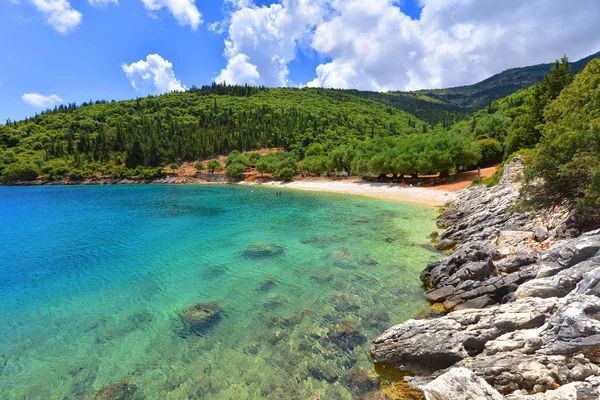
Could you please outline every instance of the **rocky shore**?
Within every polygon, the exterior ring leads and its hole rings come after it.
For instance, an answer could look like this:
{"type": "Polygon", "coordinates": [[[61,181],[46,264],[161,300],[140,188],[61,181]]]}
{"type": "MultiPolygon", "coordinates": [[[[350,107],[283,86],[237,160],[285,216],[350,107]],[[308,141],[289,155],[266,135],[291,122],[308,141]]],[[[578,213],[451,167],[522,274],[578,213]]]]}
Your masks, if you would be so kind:
{"type": "Polygon", "coordinates": [[[412,320],[388,329],[372,343],[371,351],[376,363],[387,368],[393,367],[412,375],[404,379],[422,391],[426,399],[600,399],[600,235],[600,230],[581,232],[576,229],[573,216],[565,209],[548,210],[544,213],[516,212],[512,207],[519,198],[519,177],[523,169],[522,160],[518,157],[507,165],[499,185],[492,188],[480,187],[460,192],[439,221],[439,225],[447,230],[435,240],[438,247],[455,250],[450,256],[427,266],[420,276],[427,290],[427,297],[433,304],[432,309],[443,315],[432,319],[412,320]]]}

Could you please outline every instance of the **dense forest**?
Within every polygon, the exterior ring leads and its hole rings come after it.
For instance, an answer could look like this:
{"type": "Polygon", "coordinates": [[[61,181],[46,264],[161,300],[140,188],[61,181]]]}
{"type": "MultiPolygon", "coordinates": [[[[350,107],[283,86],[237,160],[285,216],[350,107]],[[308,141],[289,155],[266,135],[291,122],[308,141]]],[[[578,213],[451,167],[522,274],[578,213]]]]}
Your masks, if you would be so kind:
{"type": "Polygon", "coordinates": [[[0,146],[4,179],[32,177],[39,167],[39,174],[51,180],[66,176],[100,172],[113,176],[125,176],[133,172],[127,170],[161,166],[167,163],[194,160],[228,153],[234,150],[244,151],[261,148],[281,147],[301,154],[313,142],[321,143],[327,151],[341,144],[350,144],[374,137],[422,134],[434,129],[419,119],[394,107],[338,91],[319,89],[275,89],[214,85],[210,87],[127,101],[85,103],[79,107],[75,105],[60,106],[29,119],[0,126],[0,146]]]}

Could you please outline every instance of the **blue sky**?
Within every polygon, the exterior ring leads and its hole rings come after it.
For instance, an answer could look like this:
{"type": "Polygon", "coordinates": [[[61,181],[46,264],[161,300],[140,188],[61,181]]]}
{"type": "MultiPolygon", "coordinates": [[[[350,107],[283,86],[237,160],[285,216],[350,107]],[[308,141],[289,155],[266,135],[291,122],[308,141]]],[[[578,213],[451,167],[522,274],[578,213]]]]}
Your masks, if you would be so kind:
{"type": "Polygon", "coordinates": [[[211,83],[214,79],[235,83],[263,84],[271,86],[313,86],[358,88],[372,90],[400,90],[470,84],[510,67],[550,61],[566,53],[574,60],[600,50],[600,32],[594,17],[600,14],[599,1],[583,0],[577,11],[562,7],[557,0],[554,14],[548,11],[536,14],[530,11],[537,5],[549,11],[548,1],[533,0],[524,5],[515,0],[507,0],[505,10],[488,11],[497,2],[461,0],[260,0],[217,0],[211,1],[169,0],[6,0],[0,3],[0,121],[23,118],[61,101],[81,103],[90,99],[120,100],[211,83]],[[24,94],[33,94],[38,101],[24,100],[24,94]],[[542,26],[550,29],[541,36],[542,26]],[[562,34],[552,35],[554,29],[562,34]]]}

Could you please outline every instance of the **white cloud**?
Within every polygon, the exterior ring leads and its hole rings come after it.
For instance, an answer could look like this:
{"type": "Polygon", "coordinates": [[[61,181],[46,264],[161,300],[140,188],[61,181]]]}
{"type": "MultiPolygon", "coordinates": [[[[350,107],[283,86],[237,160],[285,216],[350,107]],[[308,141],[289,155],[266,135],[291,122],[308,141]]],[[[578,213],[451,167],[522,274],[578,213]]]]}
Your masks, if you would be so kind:
{"type": "Polygon", "coordinates": [[[273,4],[268,7],[264,6],[258,7],[247,1],[236,1],[230,2],[240,8],[234,11],[229,21],[228,37],[224,54],[229,62],[216,79],[218,82],[263,84],[281,86],[286,86],[288,82],[288,63],[295,58],[298,44],[305,40],[307,36],[314,26],[320,22],[324,16],[322,6],[325,0],[283,0],[281,4],[273,4]]]}
{"type": "Polygon", "coordinates": [[[62,99],[56,95],[50,95],[46,96],[36,93],[26,93],[20,98],[26,103],[32,106],[39,108],[48,108],[58,104],[63,103],[63,99],[62,99]]]}
{"type": "Polygon", "coordinates": [[[68,0],[31,0],[33,4],[38,10],[47,17],[47,22],[57,31],[63,34],[65,34],[74,29],[82,22],[82,14],[78,11],[72,8],[68,0]]]}
{"type": "Polygon", "coordinates": [[[402,2],[395,0],[287,0],[268,6],[258,7],[241,0],[227,0],[233,4],[244,4],[231,15],[224,54],[229,64],[218,77],[234,83],[258,83],[276,86],[287,85],[289,77],[288,65],[296,56],[298,49],[305,47],[315,51],[323,59],[330,60],[316,67],[316,78],[307,84],[314,86],[369,89],[373,90],[433,88],[471,84],[509,68],[553,61],[566,53],[573,61],[600,50],[600,26],[597,22],[600,4],[597,0],[582,0],[575,6],[561,0],[506,0],[501,2],[478,0],[419,0],[423,8],[420,20],[413,20],[402,12],[402,2]],[[254,67],[259,76],[247,74],[254,67]]]}
{"type": "Polygon", "coordinates": [[[88,0],[88,2],[91,6],[98,7],[103,7],[111,3],[118,4],[118,0],[88,0]]]}
{"type": "Polygon", "coordinates": [[[144,5],[148,10],[153,12],[161,10],[163,8],[167,8],[182,26],[189,25],[195,31],[202,22],[202,16],[196,7],[194,0],[142,0],[144,5]]]}
{"type": "Polygon", "coordinates": [[[174,91],[184,91],[186,88],[175,76],[172,63],[164,59],[159,54],[150,54],[143,60],[130,64],[122,64],[122,68],[134,89],[143,93],[150,93],[159,94],[174,91]]]}

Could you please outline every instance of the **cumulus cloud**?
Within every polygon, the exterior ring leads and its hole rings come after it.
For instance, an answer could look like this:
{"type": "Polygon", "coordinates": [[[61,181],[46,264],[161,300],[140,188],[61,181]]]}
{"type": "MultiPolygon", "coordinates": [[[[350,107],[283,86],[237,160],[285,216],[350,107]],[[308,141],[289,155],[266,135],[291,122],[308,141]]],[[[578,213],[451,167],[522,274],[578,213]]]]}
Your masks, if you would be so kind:
{"type": "Polygon", "coordinates": [[[26,93],[22,95],[22,100],[26,103],[32,106],[39,108],[47,108],[63,103],[63,99],[62,99],[56,95],[51,95],[45,96],[38,93],[26,93]]]}
{"type": "Polygon", "coordinates": [[[281,86],[287,85],[289,72],[287,64],[295,58],[298,44],[306,39],[311,30],[324,18],[323,0],[283,0],[281,4],[273,4],[259,7],[248,1],[238,0],[229,2],[238,7],[232,14],[229,21],[228,38],[225,42],[225,50],[224,54],[228,61],[227,65],[216,78],[217,82],[263,84],[281,86]]]}
{"type": "Polygon", "coordinates": [[[38,11],[45,15],[49,24],[57,31],[60,33],[65,34],[74,29],[82,22],[82,14],[78,11],[72,8],[68,0],[32,0],[33,5],[38,9],[38,11]]]}
{"type": "Polygon", "coordinates": [[[175,76],[172,63],[164,59],[159,54],[151,54],[146,57],[146,60],[141,60],[128,65],[122,63],[122,68],[130,82],[133,88],[142,93],[149,93],[160,94],[175,91],[184,91],[186,88],[175,76]]]}
{"type": "Polygon", "coordinates": [[[316,86],[378,90],[434,88],[471,84],[509,68],[553,61],[566,53],[573,60],[600,50],[600,26],[597,22],[600,4],[597,0],[581,0],[576,6],[560,0],[506,0],[501,3],[481,0],[419,0],[423,8],[419,20],[414,20],[402,12],[402,2],[394,0],[284,0],[270,6],[245,5],[231,14],[224,55],[229,63],[218,77],[234,83],[257,83],[278,86],[288,84],[288,64],[295,59],[298,48],[307,48],[316,52],[325,61],[316,68],[316,77],[307,85],[316,86]],[[245,55],[243,64],[238,55],[245,55]],[[250,73],[254,68],[259,76],[250,73]]]}
{"type": "Polygon", "coordinates": [[[118,0],[88,0],[88,2],[91,6],[98,7],[103,7],[111,3],[118,4],[118,0]]]}
{"type": "Polygon", "coordinates": [[[184,26],[187,25],[191,26],[192,30],[196,30],[202,22],[202,16],[196,7],[194,0],[142,0],[145,7],[150,11],[155,12],[165,8],[176,18],[180,25],[184,26]]]}

